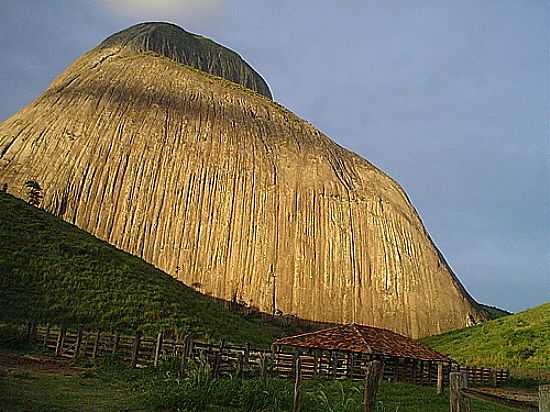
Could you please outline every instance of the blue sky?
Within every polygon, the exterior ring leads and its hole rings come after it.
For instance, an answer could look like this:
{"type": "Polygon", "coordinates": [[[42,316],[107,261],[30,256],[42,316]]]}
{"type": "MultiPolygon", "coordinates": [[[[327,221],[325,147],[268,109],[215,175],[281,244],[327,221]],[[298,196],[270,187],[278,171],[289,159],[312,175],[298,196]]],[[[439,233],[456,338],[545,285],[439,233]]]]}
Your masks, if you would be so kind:
{"type": "Polygon", "coordinates": [[[340,144],[362,155],[395,178],[406,190],[439,248],[467,289],[478,301],[516,311],[550,300],[550,149],[549,140],[550,86],[550,3],[544,0],[424,1],[326,1],[122,0],[35,0],[2,0],[0,87],[0,119],[6,118],[36,97],[60,71],[77,57],[109,35],[140,21],[166,20],[213,39],[240,53],[268,82],[276,100],[321,129],[340,144]]]}

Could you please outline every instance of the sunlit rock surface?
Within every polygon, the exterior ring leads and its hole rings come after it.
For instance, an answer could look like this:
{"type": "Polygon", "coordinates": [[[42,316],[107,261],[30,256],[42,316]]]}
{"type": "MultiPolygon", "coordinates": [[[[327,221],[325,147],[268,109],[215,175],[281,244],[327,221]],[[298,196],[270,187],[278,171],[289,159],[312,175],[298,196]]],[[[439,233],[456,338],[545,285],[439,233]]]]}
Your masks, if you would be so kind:
{"type": "Polygon", "coordinates": [[[151,23],[134,26],[111,37],[73,63],[33,102],[0,125],[0,184],[7,183],[9,192],[25,199],[24,181],[35,178],[44,188],[44,208],[102,239],[142,258],[204,293],[229,300],[236,299],[271,313],[275,296],[276,310],[310,320],[330,322],[352,322],[385,327],[416,338],[468,325],[486,316],[460,284],[427,233],[418,215],[398,184],[366,160],[334,143],[330,138],[273,101],[266,82],[234,52],[169,24],[151,23]]]}

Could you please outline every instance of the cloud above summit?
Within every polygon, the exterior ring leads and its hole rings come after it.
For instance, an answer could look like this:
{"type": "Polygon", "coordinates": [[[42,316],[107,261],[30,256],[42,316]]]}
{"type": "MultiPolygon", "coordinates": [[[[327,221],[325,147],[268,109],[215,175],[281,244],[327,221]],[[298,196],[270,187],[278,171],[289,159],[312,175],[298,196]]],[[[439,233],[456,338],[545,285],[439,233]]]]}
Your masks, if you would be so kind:
{"type": "Polygon", "coordinates": [[[157,0],[153,1],[149,0],[101,0],[104,5],[117,14],[121,16],[143,20],[159,19],[172,20],[176,17],[182,19],[191,18],[201,20],[219,16],[224,6],[224,0],[157,0]]]}

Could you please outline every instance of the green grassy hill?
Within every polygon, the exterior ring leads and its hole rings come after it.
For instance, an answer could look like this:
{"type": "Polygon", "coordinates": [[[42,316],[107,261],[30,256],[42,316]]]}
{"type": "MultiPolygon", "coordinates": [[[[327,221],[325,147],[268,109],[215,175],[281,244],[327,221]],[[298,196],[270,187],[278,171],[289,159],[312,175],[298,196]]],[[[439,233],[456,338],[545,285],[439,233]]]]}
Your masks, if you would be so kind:
{"type": "Polygon", "coordinates": [[[502,309],[498,308],[497,307],[483,304],[480,304],[481,306],[486,312],[489,316],[489,319],[496,319],[505,316],[511,315],[512,313],[502,309]]]}
{"type": "Polygon", "coordinates": [[[512,315],[506,316],[472,327],[422,339],[424,343],[438,351],[449,355],[460,363],[471,365],[518,368],[519,367],[535,368],[539,367],[550,368],[550,302],[540,306],[512,315]]]}
{"type": "Polygon", "coordinates": [[[270,343],[273,337],[285,334],[281,329],[269,323],[249,320],[228,310],[217,302],[192,290],[165,273],[131,255],[121,251],[46,212],[0,191],[0,321],[26,321],[32,319],[43,321],[62,322],[69,325],[84,324],[91,328],[124,331],[142,330],[147,333],[155,333],[159,330],[187,331],[213,339],[223,337],[234,342],[270,343]]]}

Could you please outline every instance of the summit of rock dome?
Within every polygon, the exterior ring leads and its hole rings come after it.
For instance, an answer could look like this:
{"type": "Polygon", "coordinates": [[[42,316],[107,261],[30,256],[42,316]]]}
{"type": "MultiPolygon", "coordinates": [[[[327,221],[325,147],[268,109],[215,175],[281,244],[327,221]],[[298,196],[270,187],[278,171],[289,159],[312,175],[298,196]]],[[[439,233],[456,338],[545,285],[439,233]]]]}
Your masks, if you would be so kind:
{"type": "Polygon", "coordinates": [[[241,85],[271,99],[272,97],[269,87],[265,81],[239,54],[207,38],[187,31],[174,24],[162,22],[148,22],[135,25],[112,35],[102,42],[96,49],[117,47],[134,52],[152,52],[167,57],[180,64],[186,65],[241,85]]]}

